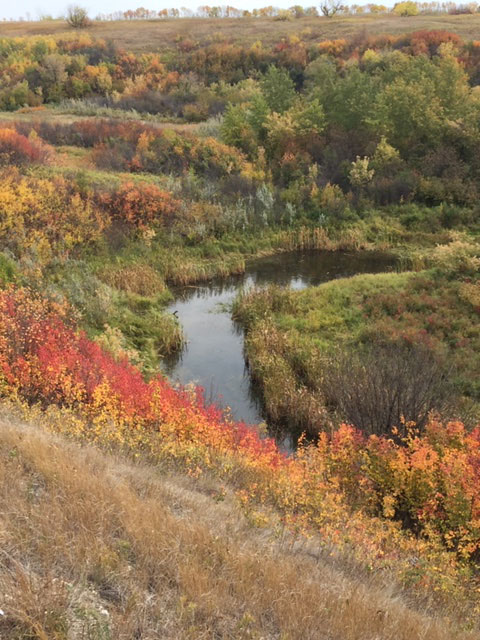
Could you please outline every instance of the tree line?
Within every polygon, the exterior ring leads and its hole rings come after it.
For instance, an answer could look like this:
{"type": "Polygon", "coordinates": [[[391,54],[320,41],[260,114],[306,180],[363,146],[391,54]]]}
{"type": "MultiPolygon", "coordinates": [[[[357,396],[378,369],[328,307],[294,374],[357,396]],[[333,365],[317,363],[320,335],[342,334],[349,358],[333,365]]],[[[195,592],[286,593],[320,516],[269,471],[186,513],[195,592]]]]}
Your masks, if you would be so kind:
{"type": "MultiPolygon", "coordinates": [[[[406,0],[397,3],[392,7],[374,3],[345,5],[339,0],[324,0],[320,5],[304,7],[300,5],[294,5],[287,9],[283,9],[270,5],[250,10],[227,5],[201,5],[196,10],[185,7],[174,7],[158,9],[149,9],[142,6],[124,11],[120,10],[108,13],[98,13],[95,17],[95,21],[144,20],[158,20],[196,18],[224,19],[233,18],[271,18],[277,20],[289,20],[302,18],[329,17],[336,15],[347,15],[351,16],[369,14],[375,15],[392,13],[404,17],[421,14],[437,14],[441,13],[456,14],[472,14],[477,12],[479,7],[477,2],[458,3],[452,2],[415,2],[411,0],[406,0]]],[[[61,14],[57,19],[65,19],[74,27],[86,27],[91,21],[85,8],[77,5],[72,5],[67,10],[65,14],[61,14]]],[[[20,21],[36,21],[28,12],[25,16],[18,17],[20,21]]],[[[42,14],[40,20],[51,20],[56,19],[50,14],[42,14]]]]}

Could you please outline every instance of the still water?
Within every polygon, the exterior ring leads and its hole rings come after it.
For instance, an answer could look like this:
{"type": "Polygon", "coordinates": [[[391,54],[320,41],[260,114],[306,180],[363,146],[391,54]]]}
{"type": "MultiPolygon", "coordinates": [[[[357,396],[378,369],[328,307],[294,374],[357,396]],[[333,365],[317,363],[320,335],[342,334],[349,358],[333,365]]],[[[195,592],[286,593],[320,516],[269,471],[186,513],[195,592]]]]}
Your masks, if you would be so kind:
{"type": "Polygon", "coordinates": [[[248,262],[245,274],[210,281],[192,286],[175,289],[176,301],[168,308],[171,313],[175,312],[183,328],[187,343],[182,352],[175,355],[164,362],[164,370],[171,380],[183,384],[194,382],[204,388],[207,400],[214,402],[219,406],[230,408],[232,415],[236,420],[256,424],[263,421],[262,408],[251,381],[245,363],[243,349],[243,331],[232,321],[229,306],[242,288],[272,284],[290,287],[298,290],[342,277],[363,273],[376,273],[393,270],[395,259],[386,254],[370,252],[358,253],[309,251],[278,254],[248,262]]]}

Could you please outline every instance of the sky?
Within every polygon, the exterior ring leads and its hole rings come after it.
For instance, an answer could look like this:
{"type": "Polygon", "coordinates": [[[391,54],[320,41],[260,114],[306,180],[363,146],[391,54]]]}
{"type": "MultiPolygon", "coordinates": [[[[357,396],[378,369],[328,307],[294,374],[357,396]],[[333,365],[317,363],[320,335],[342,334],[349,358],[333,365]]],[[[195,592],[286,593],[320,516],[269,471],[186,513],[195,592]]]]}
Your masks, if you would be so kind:
{"type": "Polygon", "coordinates": [[[64,0],[20,0],[14,1],[0,0],[0,19],[17,19],[21,16],[26,17],[28,13],[31,19],[36,19],[46,14],[56,17],[64,14],[69,4],[78,4],[88,9],[90,17],[94,17],[100,13],[108,13],[120,10],[134,9],[140,6],[150,9],[159,10],[163,8],[178,7],[182,6],[195,10],[198,6],[207,4],[214,5],[230,4],[241,9],[249,9],[261,7],[271,4],[278,7],[286,8],[295,4],[301,4],[307,6],[318,4],[315,0],[306,0],[302,2],[295,0],[279,0],[274,2],[270,0],[240,0],[236,2],[232,0],[225,1],[213,0],[206,1],[198,0],[184,0],[180,2],[165,0],[98,0],[94,1],[64,0]]]}

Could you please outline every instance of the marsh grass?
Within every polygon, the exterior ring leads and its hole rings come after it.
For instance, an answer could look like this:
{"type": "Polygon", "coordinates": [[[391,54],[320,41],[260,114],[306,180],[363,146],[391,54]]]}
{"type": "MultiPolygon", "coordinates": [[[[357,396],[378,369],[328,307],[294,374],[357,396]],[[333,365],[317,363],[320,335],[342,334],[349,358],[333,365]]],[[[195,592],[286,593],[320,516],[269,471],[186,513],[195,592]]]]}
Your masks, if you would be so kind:
{"type": "Polygon", "coordinates": [[[108,285],[121,291],[136,294],[140,296],[152,296],[161,294],[166,291],[166,285],[160,274],[147,264],[133,264],[118,267],[110,266],[106,268],[98,274],[100,279],[108,285]]]}
{"type": "Polygon", "coordinates": [[[151,123],[161,123],[168,122],[173,125],[171,118],[166,119],[165,117],[145,112],[139,112],[134,109],[123,109],[110,106],[100,106],[94,101],[86,99],[72,99],[65,100],[55,107],[55,113],[78,116],[109,118],[125,120],[133,120],[151,123]]]}

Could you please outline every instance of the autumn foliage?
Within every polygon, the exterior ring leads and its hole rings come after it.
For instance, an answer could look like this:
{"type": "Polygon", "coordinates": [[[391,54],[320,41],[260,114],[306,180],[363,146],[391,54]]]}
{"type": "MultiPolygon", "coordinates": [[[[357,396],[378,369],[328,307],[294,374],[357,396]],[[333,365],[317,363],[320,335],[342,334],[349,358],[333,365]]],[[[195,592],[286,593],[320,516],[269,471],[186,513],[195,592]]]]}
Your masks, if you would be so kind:
{"type": "Polygon", "coordinates": [[[62,260],[72,257],[80,250],[99,242],[113,221],[121,223],[134,230],[169,226],[175,219],[180,209],[180,201],[172,197],[171,193],[149,183],[121,183],[109,189],[80,188],[76,182],[58,175],[50,178],[21,175],[17,169],[11,167],[0,170],[0,196],[2,203],[0,210],[0,237],[4,247],[11,251],[19,260],[28,257],[40,268],[55,259],[62,260]]]}
{"type": "Polygon", "coordinates": [[[363,507],[369,513],[400,521],[405,527],[428,536],[439,537],[447,548],[455,549],[462,558],[479,560],[480,553],[480,426],[468,433],[462,423],[454,422],[446,424],[432,417],[421,436],[412,424],[407,429],[407,435],[399,440],[395,438],[395,430],[391,437],[365,436],[358,430],[344,425],[330,438],[322,433],[315,451],[309,450],[331,482],[342,489],[351,504],[363,507]]]}
{"type": "Polygon", "coordinates": [[[337,508],[352,509],[400,523],[405,527],[433,542],[441,541],[446,548],[456,551],[460,559],[476,560],[480,549],[480,428],[468,433],[461,423],[444,424],[432,419],[421,436],[410,424],[405,438],[366,436],[352,427],[343,425],[331,437],[324,433],[315,445],[301,445],[297,458],[287,458],[279,452],[272,440],[260,438],[254,430],[227,418],[217,409],[204,403],[201,390],[176,390],[160,375],[147,382],[138,370],[124,358],[118,360],[76,329],[67,307],[47,300],[28,290],[10,288],[0,294],[0,370],[3,395],[18,397],[46,408],[52,404],[74,410],[90,421],[92,433],[110,434],[113,439],[123,443],[130,432],[141,440],[152,434],[161,435],[172,456],[181,458],[198,472],[204,465],[217,467],[233,456],[245,470],[255,471],[255,481],[249,490],[251,497],[274,502],[285,514],[287,521],[310,527],[325,517],[320,500],[331,500],[332,491],[337,494],[337,508]]]}
{"type": "Polygon", "coordinates": [[[21,175],[16,168],[8,168],[0,172],[0,197],[2,204],[0,208],[0,238],[3,246],[11,251],[17,258],[24,259],[29,256],[40,266],[48,263],[55,258],[65,259],[80,246],[84,247],[99,240],[103,231],[109,224],[108,217],[95,206],[90,198],[81,196],[73,184],[61,176],[57,176],[51,179],[21,175]]]}
{"type": "Polygon", "coordinates": [[[146,129],[142,131],[135,129],[128,132],[128,138],[120,137],[117,126],[113,125],[108,137],[95,145],[93,152],[94,162],[100,167],[135,172],[165,173],[180,174],[192,170],[208,178],[220,178],[233,174],[240,174],[249,168],[241,152],[212,138],[203,139],[185,134],[180,134],[172,130],[158,131],[146,129]]]}
{"type": "Polygon", "coordinates": [[[5,110],[13,110],[26,105],[35,107],[44,102],[57,102],[64,98],[76,99],[94,95],[98,97],[108,96],[112,91],[133,97],[154,87],[159,92],[177,82],[178,74],[169,70],[161,63],[157,54],[147,53],[138,56],[116,49],[113,44],[83,34],[73,38],[18,38],[14,40],[1,39],[0,47],[2,82],[0,86],[0,107],[5,110]]]}
{"type": "Polygon", "coordinates": [[[75,409],[95,421],[106,419],[118,428],[125,426],[132,429],[157,430],[176,437],[210,446],[220,451],[241,451],[254,463],[277,466],[283,459],[271,440],[262,440],[252,430],[241,424],[234,424],[225,419],[221,411],[203,402],[201,388],[191,392],[174,390],[163,377],[158,376],[149,382],[145,381],[140,372],[125,359],[117,360],[81,332],[77,332],[66,307],[46,300],[27,289],[11,289],[1,292],[0,299],[0,367],[3,392],[16,393],[31,403],[39,403],[45,407],[54,404],[75,409]]]}
{"type": "Polygon", "coordinates": [[[49,146],[35,136],[28,138],[12,129],[8,128],[0,128],[0,166],[5,166],[12,165],[21,166],[36,163],[47,163],[53,151],[49,146]]]}
{"type": "Polygon", "coordinates": [[[121,122],[106,119],[82,120],[67,124],[55,123],[39,120],[31,122],[18,121],[14,123],[15,130],[23,136],[34,134],[53,145],[71,145],[89,148],[93,146],[92,157],[96,165],[101,168],[132,172],[148,172],[156,174],[168,173],[180,175],[192,170],[206,178],[222,178],[230,175],[251,174],[252,168],[245,158],[242,152],[211,137],[203,138],[171,129],[161,129],[135,122],[121,122]]]}
{"type": "Polygon", "coordinates": [[[159,226],[165,226],[170,222],[179,208],[180,202],[172,197],[170,193],[148,183],[137,183],[127,182],[121,184],[118,188],[110,191],[100,191],[95,198],[99,206],[107,212],[111,220],[120,221],[138,228],[144,228],[150,225],[159,226]]]}
{"type": "MultiPolygon", "coordinates": [[[[129,349],[105,349],[115,341],[139,339],[139,350],[154,345],[150,326],[158,325],[165,286],[185,254],[173,252],[183,242],[198,253],[200,268],[186,260],[177,282],[209,277],[224,246],[241,247],[226,232],[265,229],[278,224],[287,227],[284,246],[330,247],[329,234],[341,239],[336,246],[371,246],[377,236],[409,238],[416,230],[426,246],[436,234],[474,218],[443,205],[473,206],[478,201],[478,100],[472,81],[480,64],[480,46],[440,31],[317,42],[309,46],[296,36],[270,47],[213,42],[203,47],[184,41],[163,61],[155,54],[133,55],[91,38],[0,40],[0,108],[11,109],[69,98],[99,107],[138,108],[198,120],[224,113],[223,120],[207,121],[197,133],[145,124],[136,113],[129,122],[110,119],[9,121],[0,125],[0,239],[5,263],[19,270],[17,281],[50,291],[45,296],[25,286],[0,290],[0,394],[46,416],[54,410],[66,418],[59,431],[144,452],[156,459],[182,465],[194,476],[208,470],[237,488],[239,501],[250,515],[258,506],[274,508],[281,524],[293,532],[318,532],[325,544],[381,563],[384,568],[400,565],[406,582],[447,591],[452,576],[469,575],[480,562],[480,430],[455,421],[445,424],[433,416],[372,436],[344,423],[335,430],[319,410],[315,442],[300,442],[295,456],[284,456],[273,440],[206,403],[201,388],[175,388],[152,365],[149,378],[128,360],[129,349]],[[98,298],[100,309],[89,312],[95,331],[114,320],[97,342],[79,330],[64,295],[82,311],[98,298]],[[385,216],[367,226],[372,206],[392,205],[385,216]],[[408,201],[440,205],[429,215],[408,201]],[[29,167],[46,164],[55,154],[63,160],[56,168],[29,167]],[[354,219],[366,224],[358,237],[348,226],[354,219]],[[308,240],[292,244],[290,233],[300,237],[308,240]],[[388,228],[390,214],[399,227],[388,228]],[[421,568],[410,559],[420,557],[421,568]]],[[[448,338],[460,354],[467,334],[473,345],[476,333],[445,307],[416,279],[414,300],[396,290],[362,297],[360,311],[378,335],[410,337],[414,331],[432,343],[448,338]],[[418,309],[428,316],[426,329],[411,326],[418,309]]],[[[301,396],[276,359],[273,365],[291,409],[300,416],[301,396]]],[[[479,310],[477,281],[462,280],[458,294],[469,308],[468,321],[479,310]]],[[[240,256],[258,249],[247,237],[240,256]]],[[[179,336],[177,320],[170,316],[168,326],[179,336]]],[[[442,286],[450,297],[457,293],[448,282],[442,286]]]]}

